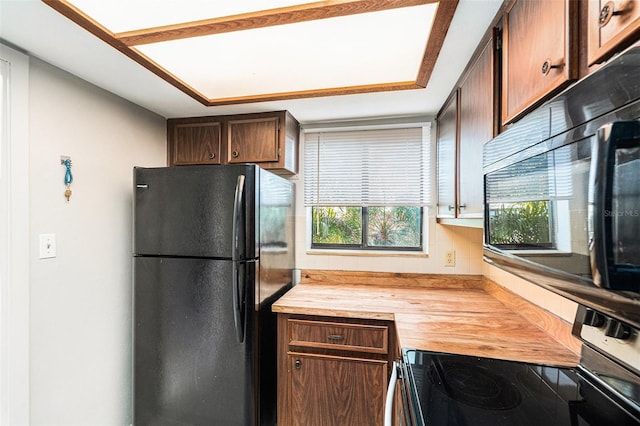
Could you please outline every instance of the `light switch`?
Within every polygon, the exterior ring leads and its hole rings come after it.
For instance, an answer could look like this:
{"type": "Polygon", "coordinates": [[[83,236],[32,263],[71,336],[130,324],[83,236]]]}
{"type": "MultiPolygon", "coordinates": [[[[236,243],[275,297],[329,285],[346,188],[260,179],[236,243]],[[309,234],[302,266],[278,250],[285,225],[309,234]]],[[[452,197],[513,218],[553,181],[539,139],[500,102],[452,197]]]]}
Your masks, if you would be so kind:
{"type": "Polygon", "coordinates": [[[56,249],[55,234],[39,234],[39,251],[40,259],[52,258],[56,258],[56,249]]]}

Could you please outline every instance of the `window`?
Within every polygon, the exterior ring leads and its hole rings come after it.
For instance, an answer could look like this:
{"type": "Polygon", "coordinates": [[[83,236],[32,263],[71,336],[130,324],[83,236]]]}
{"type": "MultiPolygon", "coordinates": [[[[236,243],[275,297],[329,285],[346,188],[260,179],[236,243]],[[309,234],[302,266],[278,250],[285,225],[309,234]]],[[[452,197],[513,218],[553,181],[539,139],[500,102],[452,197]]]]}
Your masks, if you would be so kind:
{"type": "Polygon", "coordinates": [[[305,204],[311,209],[311,248],[332,249],[422,251],[424,246],[423,224],[429,198],[429,171],[430,125],[421,123],[412,126],[358,130],[313,131],[305,134],[305,204]]]}
{"type": "MultiPolygon", "coordinates": [[[[576,217],[585,206],[580,207],[573,201],[574,195],[573,185],[581,180],[586,181],[589,164],[579,154],[577,145],[563,147],[524,160],[488,174],[485,181],[486,199],[487,203],[485,208],[488,218],[488,243],[507,250],[538,250],[571,251],[571,217],[576,217]]],[[[586,182],[579,184],[586,188],[586,182]]]]}

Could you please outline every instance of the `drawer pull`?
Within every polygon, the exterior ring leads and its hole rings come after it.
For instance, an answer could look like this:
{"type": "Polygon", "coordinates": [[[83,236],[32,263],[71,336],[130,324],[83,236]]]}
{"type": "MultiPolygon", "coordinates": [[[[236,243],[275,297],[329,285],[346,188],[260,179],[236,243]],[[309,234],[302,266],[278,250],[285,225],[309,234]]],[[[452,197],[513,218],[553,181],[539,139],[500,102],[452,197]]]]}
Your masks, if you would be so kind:
{"type": "Polygon", "coordinates": [[[331,334],[329,336],[328,334],[328,339],[334,341],[340,341],[344,340],[344,336],[341,335],[331,334]]]}
{"type": "Polygon", "coordinates": [[[300,369],[301,367],[301,361],[298,359],[296,359],[295,362],[295,367],[296,369],[300,369]]]}

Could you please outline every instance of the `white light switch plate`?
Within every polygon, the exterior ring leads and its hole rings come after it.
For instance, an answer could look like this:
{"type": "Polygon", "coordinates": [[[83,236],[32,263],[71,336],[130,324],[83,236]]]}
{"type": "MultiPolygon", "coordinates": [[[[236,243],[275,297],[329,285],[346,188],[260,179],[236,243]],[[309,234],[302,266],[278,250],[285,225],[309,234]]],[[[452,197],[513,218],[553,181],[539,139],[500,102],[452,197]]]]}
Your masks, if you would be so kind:
{"type": "Polygon", "coordinates": [[[39,255],[40,259],[52,258],[56,258],[56,247],[55,234],[39,234],[39,255]]]}

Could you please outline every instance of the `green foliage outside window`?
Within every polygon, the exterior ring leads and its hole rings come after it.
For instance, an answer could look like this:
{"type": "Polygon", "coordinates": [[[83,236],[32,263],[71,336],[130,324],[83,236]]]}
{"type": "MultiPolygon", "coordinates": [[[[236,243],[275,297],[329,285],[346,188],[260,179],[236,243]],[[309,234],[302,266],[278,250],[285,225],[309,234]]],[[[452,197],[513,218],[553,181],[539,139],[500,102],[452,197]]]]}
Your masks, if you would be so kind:
{"type": "Polygon", "coordinates": [[[552,243],[550,238],[549,201],[531,201],[529,202],[511,203],[507,205],[502,204],[499,208],[492,206],[490,211],[489,224],[491,231],[491,244],[516,245],[538,245],[547,246],[552,243]]]}
{"type": "Polygon", "coordinates": [[[420,207],[312,207],[312,247],[325,247],[329,246],[347,248],[375,249],[384,248],[410,250],[421,250],[421,242],[422,212],[420,207]]]}
{"type": "Polygon", "coordinates": [[[312,243],[329,244],[343,244],[348,245],[361,244],[362,238],[362,208],[358,207],[314,207],[312,228],[313,236],[312,243]]]}

